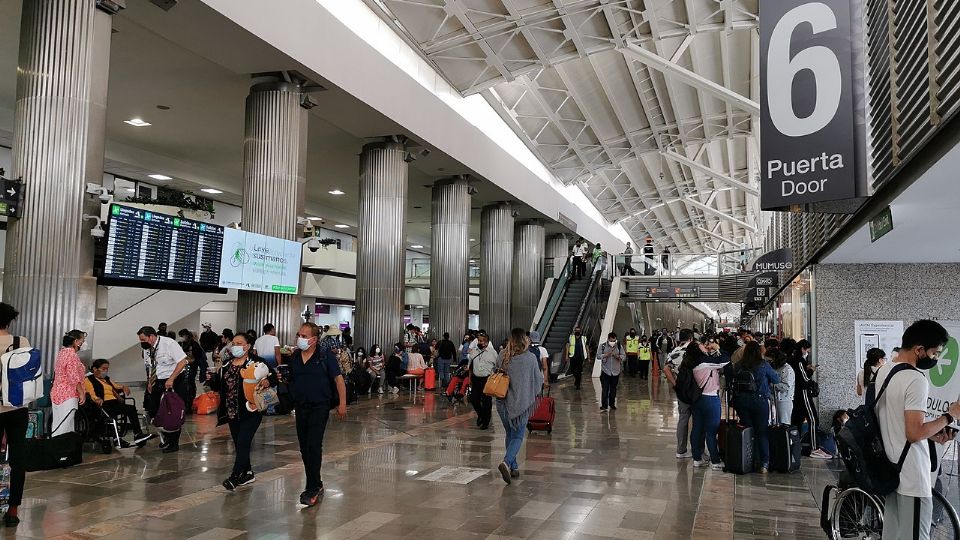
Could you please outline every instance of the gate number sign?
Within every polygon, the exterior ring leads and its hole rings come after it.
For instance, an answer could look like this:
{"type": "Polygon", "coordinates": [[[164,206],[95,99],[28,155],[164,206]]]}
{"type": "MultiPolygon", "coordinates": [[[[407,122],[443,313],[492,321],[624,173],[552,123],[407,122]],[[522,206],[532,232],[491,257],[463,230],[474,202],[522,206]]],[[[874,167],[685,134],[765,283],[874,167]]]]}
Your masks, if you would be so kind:
{"type": "Polygon", "coordinates": [[[855,134],[852,87],[853,67],[850,0],[779,0],[760,2],[761,76],[761,207],[766,210],[782,208],[793,205],[853,198],[856,192],[855,134]]]}

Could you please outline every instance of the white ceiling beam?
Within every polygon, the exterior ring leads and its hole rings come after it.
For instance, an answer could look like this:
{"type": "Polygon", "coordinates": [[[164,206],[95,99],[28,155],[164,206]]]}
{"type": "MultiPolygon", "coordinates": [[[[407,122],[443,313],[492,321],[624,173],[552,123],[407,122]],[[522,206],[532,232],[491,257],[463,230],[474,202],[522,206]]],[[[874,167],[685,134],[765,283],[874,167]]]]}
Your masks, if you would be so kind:
{"type": "Polygon", "coordinates": [[[725,184],[738,189],[755,196],[759,196],[759,191],[755,188],[745,183],[735,179],[721,172],[699,163],[676,152],[668,149],[660,154],[665,157],[687,166],[725,184]]]}
{"type": "Polygon", "coordinates": [[[687,50],[692,43],[694,39],[694,34],[690,34],[686,36],[672,56],[670,60],[671,63],[677,63],[682,56],[687,50]]]}
{"type": "Polygon", "coordinates": [[[680,80],[693,87],[708,93],[745,111],[758,117],[760,113],[759,103],[748,98],[664,58],[634,43],[628,43],[624,48],[618,49],[621,53],[667,75],[680,80]]]}
{"type": "Polygon", "coordinates": [[[735,247],[739,247],[738,243],[725,237],[704,228],[698,228],[701,232],[724,243],[728,244],[735,247]]]}
{"type": "Polygon", "coordinates": [[[708,206],[692,198],[687,198],[686,201],[693,206],[698,208],[706,212],[722,218],[741,226],[743,228],[753,233],[757,231],[756,227],[715,208],[708,206]]]}

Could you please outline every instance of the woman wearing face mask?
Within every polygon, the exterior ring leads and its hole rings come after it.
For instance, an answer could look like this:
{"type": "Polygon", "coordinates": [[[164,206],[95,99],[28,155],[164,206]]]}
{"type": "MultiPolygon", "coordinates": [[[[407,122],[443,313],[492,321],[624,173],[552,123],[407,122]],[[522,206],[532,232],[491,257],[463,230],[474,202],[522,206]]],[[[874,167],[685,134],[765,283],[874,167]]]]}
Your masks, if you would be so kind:
{"type": "Polygon", "coordinates": [[[75,410],[85,402],[85,395],[84,382],[87,369],[79,358],[78,351],[87,350],[86,333],[78,330],[72,330],[62,337],[62,347],[55,360],[53,384],[51,394],[52,404],[52,425],[54,429],[52,436],[68,433],[75,430],[75,410]]]}
{"type": "MultiPolygon", "coordinates": [[[[252,343],[247,334],[237,334],[233,339],[230,348],[231,360],[225,363],[208,378],[209,386],[220,393],[220,404],[218,410],[218,426],[228,423],[235,448],[235,460],[231,474],[222,484],[227,490],[232,491],[239,487],[255,481],[250,456],[253,439],[262,421],[262,414],[259,410],[250,411],[248,407],[243,388],[244,378],[241,373],[244,368],[263,360],[250,354],[252,343]]],[[[258,383],[263,389],[276,384],[275,372],[270,368],[270,375],[258,383]]]]}
{"type": "MultiPolygon", "coordinates": [[[[112,417],[122,415],[126,417],[128,424],[134,430],[134,446],[143,447],[147,441],[155,437],[156,435],[143,433],[138,412],[135,406],[124,402],[124,396],[130,396],[130,389],[125,385],[118,385],[113,383],[108,375],[110,364],[106,359],[96,359],[91,366],[91,374],[84,380],[84,387],[87,398],[99,406],[112,417]]],[[[129,448],[131,444],[122,439],[118,443],[119,448],[129,448]]]]}
{"type": "Polygon", "coordinates": [[[374,344],[371,348],[366,367],[372,381],[370,392],[372,394],[375,388],[378,394],[383,394],[387,387],[387,383],[384,370],[385,362],[382,349],[378,344],[374,344]]]}
{"type": "Polygon", "coordinates": [[[886,354],[882,349],[876,348],[870,348],[866,354],[866,360],[863,368],[857,375],[857,382],[856,391],[858,396],[864,396],[867,387],[875,381],[876,375],[879,370],[886,362],[886,354]]]}

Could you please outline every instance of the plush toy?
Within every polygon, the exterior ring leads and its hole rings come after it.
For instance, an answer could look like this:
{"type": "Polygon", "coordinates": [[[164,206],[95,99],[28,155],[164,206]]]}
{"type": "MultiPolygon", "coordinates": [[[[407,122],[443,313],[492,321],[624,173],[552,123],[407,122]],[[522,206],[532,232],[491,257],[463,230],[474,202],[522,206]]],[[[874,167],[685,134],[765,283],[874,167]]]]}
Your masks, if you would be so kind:
{"type": "Polygon", "coordinates": [[[249,363],[241,369],[240,373],[243,380],[243,389],[246,400],[246,409],[251,412],[256,412],[258,409],[255,403],[255,391],[260,382],[270,374],[269,368],[266,364],[259,362],[249,363]]]}

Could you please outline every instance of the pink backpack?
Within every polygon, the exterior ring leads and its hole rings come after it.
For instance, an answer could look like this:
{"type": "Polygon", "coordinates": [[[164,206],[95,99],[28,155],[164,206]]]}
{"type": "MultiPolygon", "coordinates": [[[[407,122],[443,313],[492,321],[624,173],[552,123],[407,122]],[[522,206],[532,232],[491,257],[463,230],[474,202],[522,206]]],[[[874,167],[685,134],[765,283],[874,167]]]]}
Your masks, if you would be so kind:
{"type": "Polygon", "coordinates": [[[158,410],[153,420],[153,425],[163,432],[169,433],[179,431],[184,423],[185,417],[185,405],[181,397],[171,390],[166,390],[161,399],[158,410]]]}

